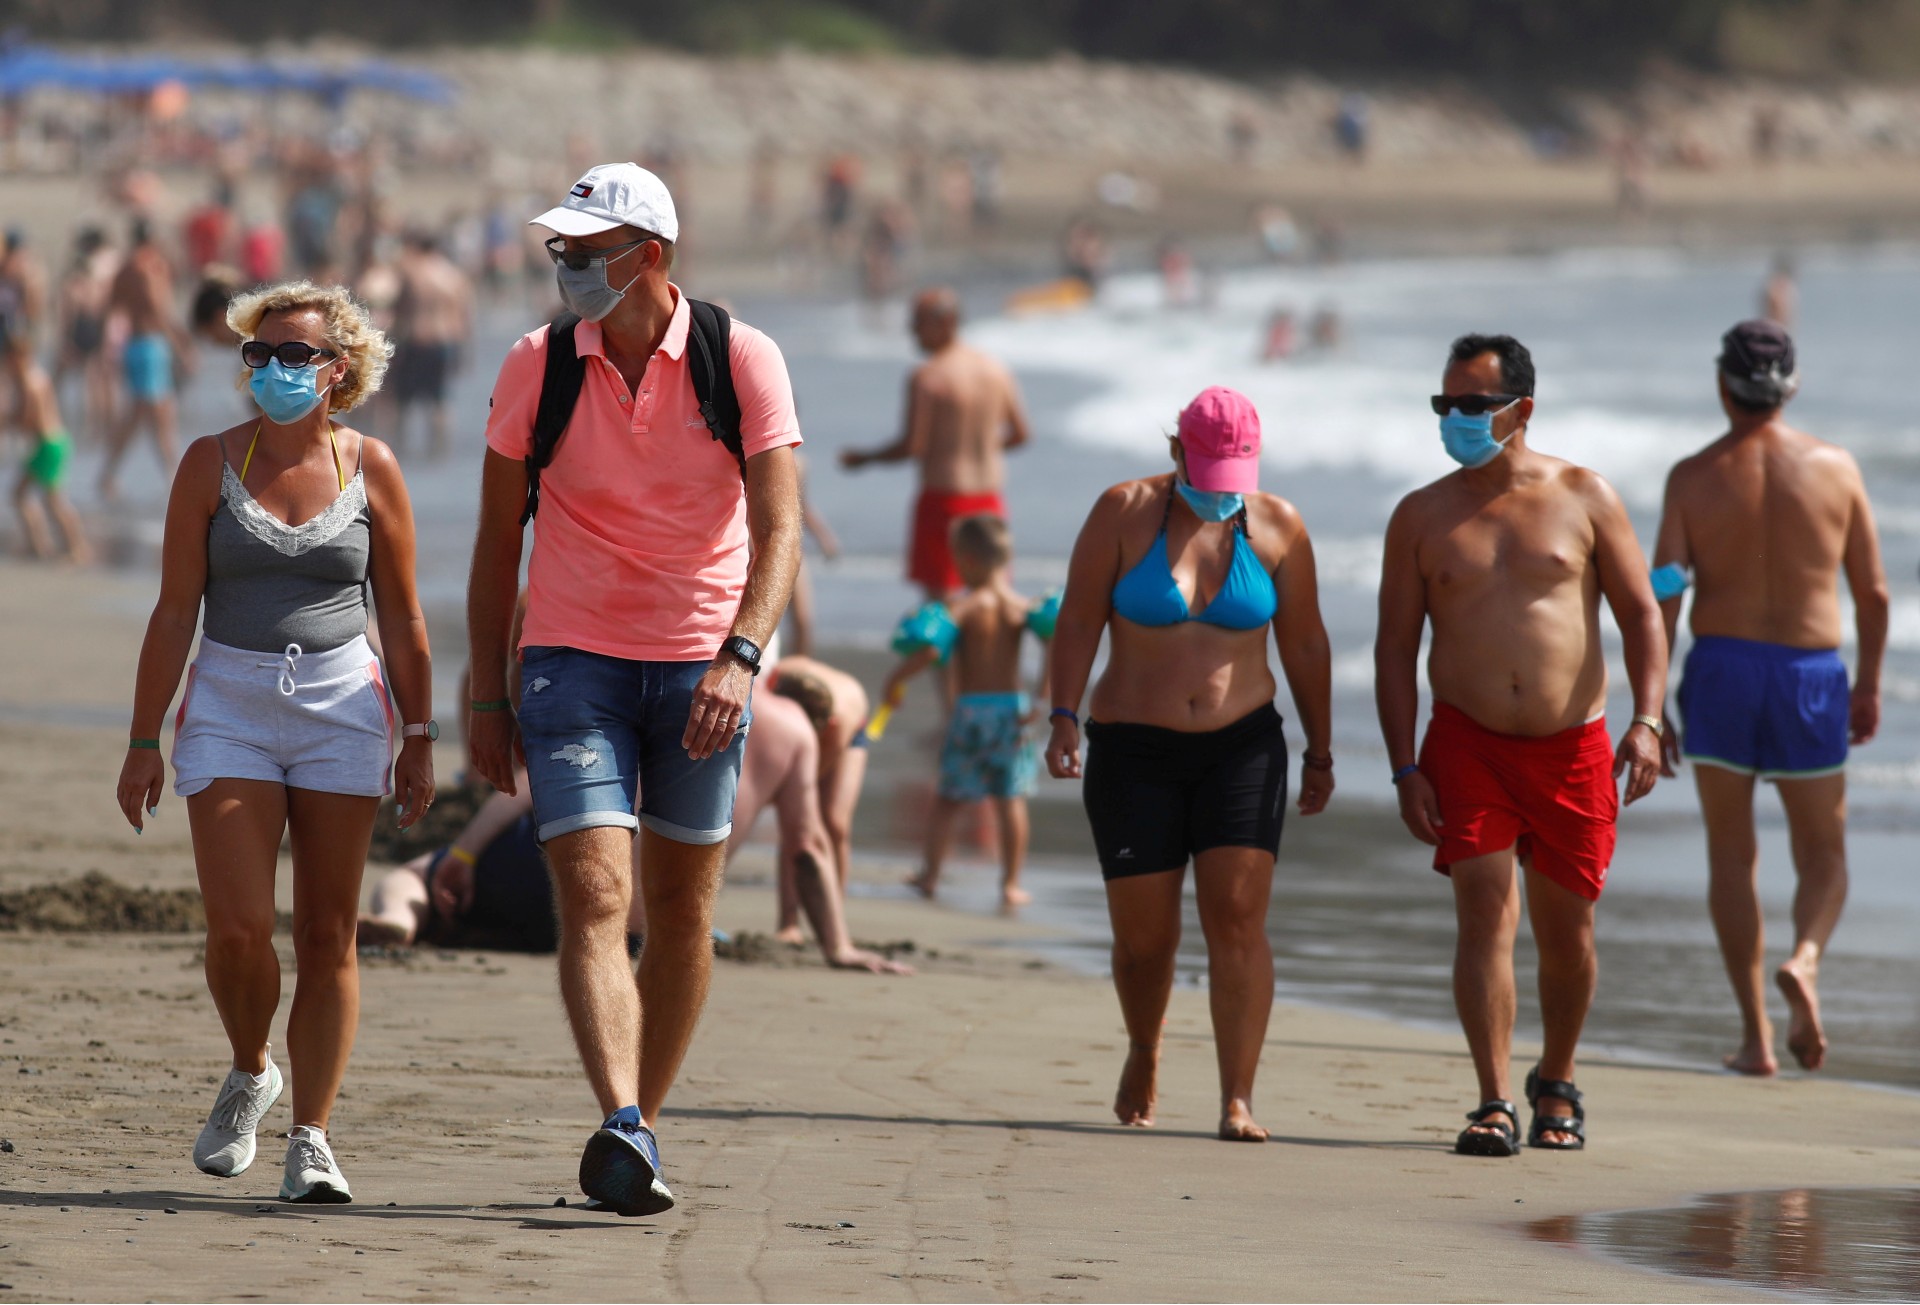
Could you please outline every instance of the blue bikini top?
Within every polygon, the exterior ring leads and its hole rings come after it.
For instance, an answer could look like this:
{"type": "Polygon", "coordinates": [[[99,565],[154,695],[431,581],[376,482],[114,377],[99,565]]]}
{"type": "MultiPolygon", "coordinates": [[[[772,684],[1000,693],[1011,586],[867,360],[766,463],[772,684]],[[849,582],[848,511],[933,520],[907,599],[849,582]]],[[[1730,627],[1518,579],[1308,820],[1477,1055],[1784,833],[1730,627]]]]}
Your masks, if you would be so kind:
{"type": "Polygon", "coordinates": [[[1192,620],[1232,630],[1253,630],[1271,621],[1277,612],[1277,593],[1248,538],[1245,508],[1235,519],[1233,559],[1220,590],[1200,613],[1193,614],[1172,575],[1167,550],[1167,519],[1170,514],[1173,494],[1170,488],[1159,532],[1149,552],[1115,584],[1111,598],[1113,610],[1133,623],[1148,627],[1166,627],[1192,620]]]}

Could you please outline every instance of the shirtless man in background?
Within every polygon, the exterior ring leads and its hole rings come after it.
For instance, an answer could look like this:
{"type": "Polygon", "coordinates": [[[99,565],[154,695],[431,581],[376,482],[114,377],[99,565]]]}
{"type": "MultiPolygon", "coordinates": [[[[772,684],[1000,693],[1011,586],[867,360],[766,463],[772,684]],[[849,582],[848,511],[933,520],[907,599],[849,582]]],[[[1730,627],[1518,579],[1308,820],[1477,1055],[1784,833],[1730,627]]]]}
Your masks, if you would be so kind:
{"type": "Polygon", "coordinates": [[[982,512],[1005,519],[1003,453],[1029,442],[1029,427],[1016,383],[1005,365],[959,340],[960,302],[951,287],[924,290],[913,302],[912,330],[927,360],[914,371],[909,386],[904,432],[894,443],[872,450],[845,449],[840,463],[850,471],[872,463],[917,462],[921,484],[914,512],[907,577],[922,587],[929,601],[942,599],[961,585],[948,543],[953,522],[982,512]]]}
{"type": "Polygon", "coordinates": [[[1742,1044],[1724,1063],[1743,1074],[1771,1075],[1777,1068],[1765,1004],[1764,947],[1753,808],[1756,778],[1774,781],[1786,814],[1797,881],[1792,955],[1774,974],[1790,1008],[1787,1046],[1804,1068],[1819,1069],[1827,1051],[1815,987],[1819,963],[1843,908],[1847,889],[1845,766],[1849,745],[1869,741],[1878,729],[1882,661],[1888,633],[1889,597],[1869,502],[1859,468],[1847,452],[1786,426],[1781,411],[1799,384],[1792,340],[1777,321],[1739,323],[1723,337],[1718,389],[1730,430],[1670,473],[1655,557],[1668,641],[1674,640],[1689,568],[1695,592],[1689,624],[1694,638],[1678,697],[1685,739],[1666,734],[1666,759],[1692,758],[1708,840],[1710,911],[1742,1018],[1742,1044]],[[1854,603],[1858,653],[1852,689],[1837,650],[1842,632],[1837,577],[1844,570],[1854,603]]]}
{"type": "Polygon", "coordinates": [[[1515,861],[1526,869],[1526,905],[1537,945],[1545,1048],[1525,1092],[1535,1111],[1527,1140],[1537,1148],[1569,1150],[1584,1146],[1584,1112],[1573,1084],[1577,1041],[1596,986],[1593,914],[1613,852],[1619,802],[1614,784],[1628,770],[1627,802],[1650,792],[1658,775],[1667,650],[1643,555],[1619,496],[1598,474],[1530,449],[1526,432],[1534,407],[1534,367],[1526,347],[1508,336],[1466,335],[1455,342],[1434,407],[1447,451],[1463,468],[1405,497],[1392,516],[1385,543],[1376,657],[1376,698],[1403,820],[1416,838],[1435,847],[1434,867],[1451,877],[1459,929],[1453,992],[1478,1076],[1481,1103],[1455,1145],[1462,1154],[1508,1156],[1518,1151],[1518,1113],[1509,1094],[1509,1063],[1516,1007],[1512,952],[1522,906],[1515,861]],[[1615,750],[1604,722],[1607,676],[1597,608],[1604,596],[1620,627],[1636,716],[1615,750]],[[1424,624],[1433,632],[1428,667],[1434,714],[1416,761],[1417,663],[1424,624]]]}
{"type": "Polygon", "coordinates": [[[434,234],[416,230],[407,235],[398,268],[400,290],[395,307],[394,330],[395,350],[389,382],[394,394],[394,448],[405,447],[409,413],[423,403],[428,411],[431,458],[443,459],[450,449],[447,391],[473,330],[473,295],[468,276],[441,251],[434,234]]]}
{"type": "Polygon", "coordinates": [[[192,342],[176,310],[173,272],[166,256],[155,241],[144,218],[134,223],[131,247],[111,286],[107,311],[125,317],[128,333],[123,352],[123,367],[128,407],[112,430],[99,482],[100,497],[110,502],[118,498],[117,470],[130,444],[143,423],[151,428],[164,470],[170,472],[176,459],[175,367],[190,371],[192,342]]]}

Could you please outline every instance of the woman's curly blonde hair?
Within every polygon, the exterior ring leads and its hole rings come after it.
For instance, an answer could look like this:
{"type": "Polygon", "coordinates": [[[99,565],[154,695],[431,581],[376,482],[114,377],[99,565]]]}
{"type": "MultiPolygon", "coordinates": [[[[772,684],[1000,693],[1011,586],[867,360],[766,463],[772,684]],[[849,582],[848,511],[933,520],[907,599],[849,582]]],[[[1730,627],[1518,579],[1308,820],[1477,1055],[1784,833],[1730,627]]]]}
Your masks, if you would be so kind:
{"type": "MultiPolygon", "coordinates": [[[[348,362],[347,373],[328,395],[329,413],[349,412],[378,392],[394,348],[384,333],[373,324],[369,311],[342,285],[323,286],[305,279],[270,285],[234,296],[226,312],[227,325],[244,340],[254,339],[263,320],[271,313],[305,310],[316,310],[324,320],[323,336],[327,344],[340,352],[348,362]]],[[[248,373],[243,371],[240,383],[243,389],[248,383],[248,373]]]]}

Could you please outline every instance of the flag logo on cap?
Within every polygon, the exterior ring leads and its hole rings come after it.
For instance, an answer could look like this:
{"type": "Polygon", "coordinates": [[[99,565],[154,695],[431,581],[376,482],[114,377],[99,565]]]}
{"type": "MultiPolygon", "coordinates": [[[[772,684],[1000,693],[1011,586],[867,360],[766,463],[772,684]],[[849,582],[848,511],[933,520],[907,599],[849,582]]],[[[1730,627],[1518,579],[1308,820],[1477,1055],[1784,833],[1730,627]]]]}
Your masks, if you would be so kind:
{"type": "Polygon", "coordinates": [[[593,193],[594,185],[584,182],[575,185],[569,193],[574,197],[586,199],[593,193]]]}

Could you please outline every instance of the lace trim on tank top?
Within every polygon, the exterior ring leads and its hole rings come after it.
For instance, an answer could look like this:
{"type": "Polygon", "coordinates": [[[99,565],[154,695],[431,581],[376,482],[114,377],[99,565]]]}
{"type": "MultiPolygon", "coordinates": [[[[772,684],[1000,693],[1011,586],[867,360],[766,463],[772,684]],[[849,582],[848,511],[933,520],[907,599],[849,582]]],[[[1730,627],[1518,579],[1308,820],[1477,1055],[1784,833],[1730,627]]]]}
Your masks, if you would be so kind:
{"type": "Polygon", "coordinates": [[[332,541],[354,522],[367,507],[363,472],[358,471],[326,509],[300,526],[290,526],[269,512],[254,499],[230,464],[223,464],[222,496],[235,518],[249,534],[285,556],[295,557],[332,541]]]}

